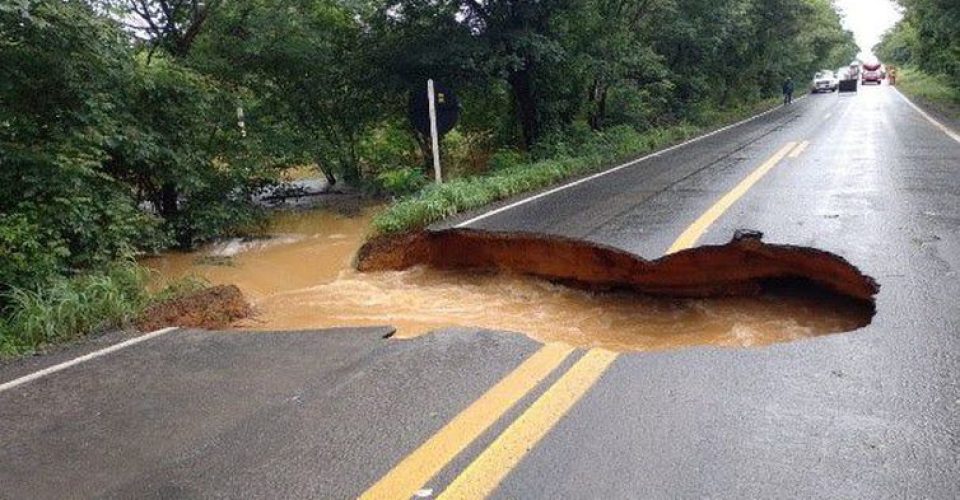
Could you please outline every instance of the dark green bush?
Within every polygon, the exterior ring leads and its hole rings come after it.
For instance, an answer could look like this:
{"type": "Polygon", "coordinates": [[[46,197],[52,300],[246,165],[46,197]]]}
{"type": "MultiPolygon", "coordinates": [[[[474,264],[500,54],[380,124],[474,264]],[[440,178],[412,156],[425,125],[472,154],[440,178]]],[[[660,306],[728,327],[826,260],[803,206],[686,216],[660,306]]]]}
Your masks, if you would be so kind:
{"type": "Polygon", "coordinates": [[[526,156],[521,152],[514,149],[503,149],[493,154],[488,162],[488,168],[491,170],[498,171],[514,167],[525,163],[527,160],[526,156]]]}
{"type": "MultiPolygon", "coordinates": [[[[49,280],[62,272],[63,261],[70,254],[63,242],[48,234],[37,224],[29,219],[25,213],[0,215],[0,253],[3,257],[0,261],[0,294],[14,287],[26,287],[49,280]]],[[[0,307],[4,303],[0,299],[0,307]]]]}
{"type": "Polygon", "coordinates": [[[408,195],[415,192],[421,188],[426,184],[427,180],[419,168],[396,168],[398,169],[386,170],[381,172],[376,179],[378,186],[385,192],[395,196],[408,195]]]}

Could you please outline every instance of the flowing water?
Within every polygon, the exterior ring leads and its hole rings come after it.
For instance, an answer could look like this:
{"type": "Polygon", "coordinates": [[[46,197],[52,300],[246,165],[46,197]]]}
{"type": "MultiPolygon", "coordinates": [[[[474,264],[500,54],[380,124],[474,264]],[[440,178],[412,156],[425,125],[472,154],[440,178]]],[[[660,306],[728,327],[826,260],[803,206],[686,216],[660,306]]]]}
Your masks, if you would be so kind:
{"type": "Polygon", "coordinates": [[[373,210],[368,210],[356,217],[348,218],[321,211],[275,214],[268,239],[226,241],[189,253],[172,253],[144,261],[166,279],[196,274],[215,284],[236,284],[256,307],[256,316],[237,323],[234,328],[252,330],[287,330],[347,326],[394,325],[399,337],[413,337],[442,327],[470,326],[524,333],[540,341],[559,341],[582,347],[602,347],[618,350],[654,350],[698,345],[753,346],[857,329],[869,322],[870,312],[865,305],[826,293],[798,293],[797,289],[756,297],[736,297],[705,299],[675,299],[640,296],[626,292],[608,293],[586,292],[528,277],[446,272],[418,268],[402,272],[358,273],[352,266],[353,256],[363,241],[373,210]]]}

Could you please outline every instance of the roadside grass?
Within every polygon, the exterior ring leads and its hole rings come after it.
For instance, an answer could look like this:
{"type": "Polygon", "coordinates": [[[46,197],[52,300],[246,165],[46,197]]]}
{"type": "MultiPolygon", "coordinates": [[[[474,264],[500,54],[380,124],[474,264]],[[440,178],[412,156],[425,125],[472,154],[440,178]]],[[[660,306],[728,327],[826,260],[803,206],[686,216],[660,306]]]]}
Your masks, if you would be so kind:
{"type": "Polygon", "coordinates": [[[779,104],[780,98],[773,98],[733,109],[706,113],[697,124],[686,123],[640,132],[628,126],[617,126],[600,133],[587,132],[547,141],[546,152],[533,156],[543,158],[535,161],[523,162],[526,157],[510,150],[507,155],[496,155],[491,162],[494,166],[488,173],[453,180],[439,185],[431,184],[416,193],[399,199],[375,217],[372,224],[374,236],[400,233],[420,229],[445,218],[514,196],[543,189],[569,179],[599,171],[683,141],[722,125],[737,121],[779,104]],[[498,160],[504,157],[511,158],[506,163],[498,160]]]}
{"type": "Polygon", "coordinates": [[[960,88],[952,85],[947,77],[940,75],[932,75],[921,71],[915,68],[906,67],[901,69],[897,78],[896,86],[910,97],[916,97],[938,109],[950,118],[960,119],[960,88]]]}
{"type": "Polygon", "coordinates": [[[3,301],[5,305],[0,321],[0,356],[11,356],[31,353],[48,344],[69,340],[89,334],[127,326],[150,304],[188,293],[205,285],[195,279],[186,279],[164,285],[158,292],[148,292],[149,271],[131,261],[123,261],[114,264],[101,271],[51,281],[35,290],[14,289],[5,294],[3,301]]]}

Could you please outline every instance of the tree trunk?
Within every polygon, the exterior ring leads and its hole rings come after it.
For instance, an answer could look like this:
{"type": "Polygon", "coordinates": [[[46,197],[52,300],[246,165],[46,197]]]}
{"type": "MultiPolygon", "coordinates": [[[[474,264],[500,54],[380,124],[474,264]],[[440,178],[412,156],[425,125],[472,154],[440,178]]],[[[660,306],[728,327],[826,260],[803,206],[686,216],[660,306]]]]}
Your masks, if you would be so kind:
{"type": "Polygon", "coordinates": [[[531,68],[528,66],[518,71],[514,71],[509,74],[508,79],[513,94],[515,107],[521,127],[524,144],[529,149],[534,143],[540,134],[540,126],[535,93],[533,88],[531,68]]]}
{"type": "Polygon", "coordinates": [[[599,131],[603,129],[605,125],[607,91],[607,87],[599,80],[595,80],[590,92],[590,99],[594,106],[589,119],[589,123],[592,130],[599,131]]]}
{"type": "Polygon", "coordinates": [[[157,208],[159,213],[163,218],[168,220],[174,218],[178,213],[178,190],[176,184],[172,182],[164,182],[161,187],[160,199],[160,203],[157,208]]]}
{"type": "Polygon", "coordinates": [[[337,180],[333,172],[323,167],[323,161],[319,158],[315,158],[315,162],[319,171],[324,175],[328,183],[328,187],[332,187],[336,184],[337,180]]]}
{"type": "Polygon", "coordinates": [[[209,13],[209,9],[215,7],[203,7],[195,12],[191,23],[184,33],[174,41],[172,51],[174,56],[180,58],[186,57],[190,51],[197,37],[200,33],[207,18],[209,13]]]}
{"type": "Polygon", "coordinates": [[[159,212],[162,218],[175,229],[175,235],[178,247],[185,250],[191,248],[193,244],[193,230],[189,225],[181,227],[174,222],[179,214],[179,191],[177,185],[172,182],[166,182],[161,185],[159,212]]]}
{"type": "Polygon", "coordinates": [[[356,149],[357,140],[354,134],[347,134],[347,140],[350,142],[340,148],[340,162],[342,177],[349,183],[353,183],[361,178],[360,163],[356,149]]]}

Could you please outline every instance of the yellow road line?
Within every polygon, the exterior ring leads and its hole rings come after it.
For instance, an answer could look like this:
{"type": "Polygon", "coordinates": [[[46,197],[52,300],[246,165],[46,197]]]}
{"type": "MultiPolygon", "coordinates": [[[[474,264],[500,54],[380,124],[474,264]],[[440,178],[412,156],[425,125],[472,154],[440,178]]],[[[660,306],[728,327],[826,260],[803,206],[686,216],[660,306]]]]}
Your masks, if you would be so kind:
{"type": "Polygon", "coordinates": [[[617,357],[617,353],[596,349],[588,352],[518,418],[446,488],[438,498],[445,499],[482,498],[490,494],[502,480],[521,460],[595,383],[617,357]]]}
{"type": "Polygon", "coordinates": [[[809,141],[804,141],[799,144],[789,154],[789,158],[796,158],[800,156],[809,145],[809,141]]]}
{"type": "MultiPolygon", "coordinates": [[[[570,346],[546,345],[428,440],[362,495],[362,499],[409,498],[557,367],[572,352],[570,346]]],[[[441,494],[440,498],[450,499],[483,497],[489,495],[524,457],[596,383],[617,357],[616,353],[598,349],[589,351],[551,386],[477,457],[441,494]]],[[[668,254],[693,246],[705,230],[762,177],[789,153],[797,144],[791,141],[723,197],[698,219],[672,244],[668,254]]]]}
{"type": "Polygon", "coordinates": [[[572,347],[560,344],[547,344],[526,360],[441,429],[412,453],[406,457],[361,496],[362,499],[382,499],[409,498],[446,465],[562,363],[572,351],[572,347]]]}
{"type": "Polygon", "coordinates": [[[721,198],[684,231],[665,253],[670,254],[692,247],[708,228],[712,224],[756,183],[778,163],[796,146],[796,142],[789,142],[774,155],[749,175],[730,191],[721,198]]]}
{"type": "MultiPolygon", "coordinates": [[[[617,357],[616,353],[596,349],[590,351],[576,363],[526,410],[441,493],[439,499],[481,498],[489,495],[525,456],[594,385],[617,357]]],[[[685,231],[671,246],[671,253],[691,247],[708,227],[763,176],[788,154],[797,144],[791,141],[717,202],[685,231]]]]}

